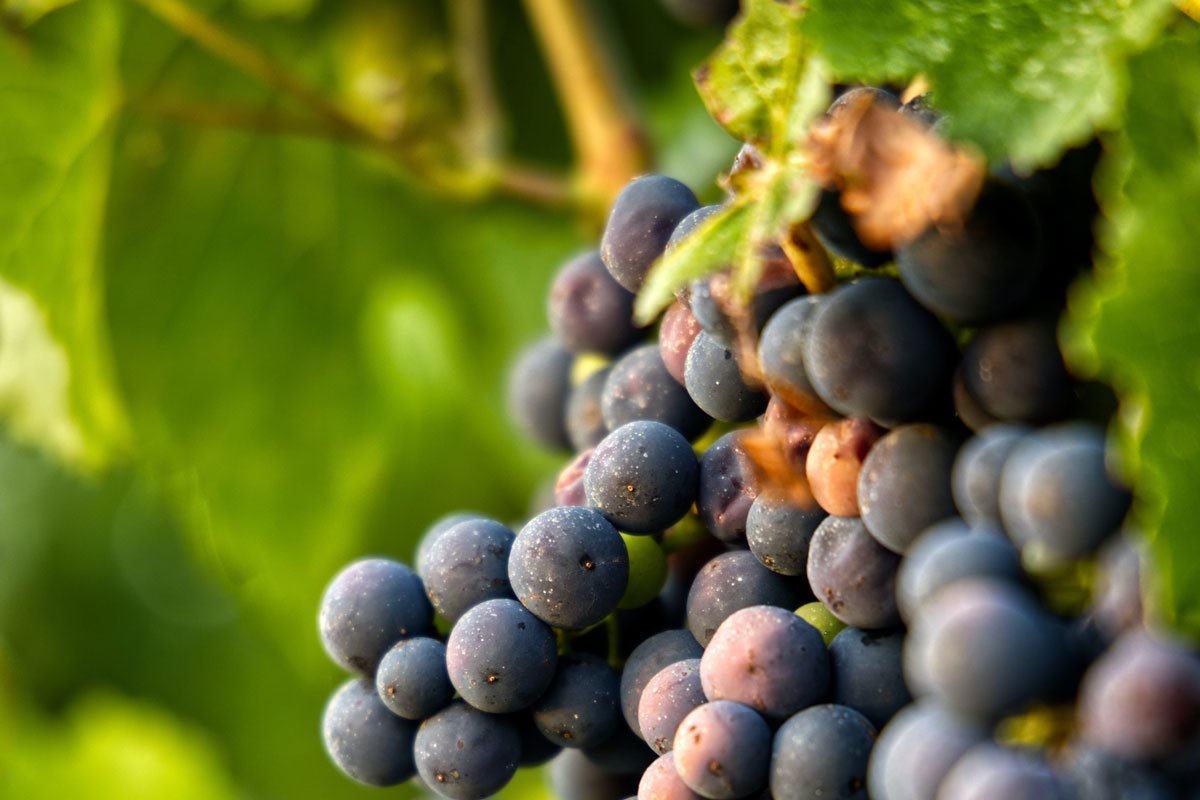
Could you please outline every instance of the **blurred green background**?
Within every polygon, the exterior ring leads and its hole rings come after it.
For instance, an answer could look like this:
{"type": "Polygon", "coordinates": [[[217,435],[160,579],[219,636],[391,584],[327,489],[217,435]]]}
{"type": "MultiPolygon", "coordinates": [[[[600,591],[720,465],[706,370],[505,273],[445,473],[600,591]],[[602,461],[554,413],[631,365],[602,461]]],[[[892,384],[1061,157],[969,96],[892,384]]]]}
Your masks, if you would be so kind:
{"type": "MultiPolygon", "coordinates": [[[[409,559],[422,529],[445,512],[472,508],[505,520],[520,520],[535,487],[558,470],[559,458],[535,451],[513,431],[504,414],[504,373],[519,347],[547,330],[543,305],[550,275],[567,256],[595,239],[603,191],[584,194],[571,134],[524,4],[511,0],[448,3],[401,0],[204,0],[183,7],[173,0],[0,0],[0,411],[8,422],[0,446],[0,798],[271,798],[405,796],[415,789],[371,790],[343,778],[322,753],[318,723],[324,700],[344,678],[320,650],[314,620],[322,587],[343,564],[366,553],[409,559]],[[245,46],[394,141],[400,158],[322,120],[289,89],[248,73],[231,43],[245,46]],[[493,172],[511,161],[550,171],[569,197],[533,200],[503,189],[493,172]]],[[[688,74],[718,42],[718,31],[686,29],[648,0],[598,2],[588,23],[646,134],[654,166],[709,194],[737,147],[704,112],[688,74]]],[[[509,796],[531,797],[543,780],[536,772],[509,789],[509,796]]]]}

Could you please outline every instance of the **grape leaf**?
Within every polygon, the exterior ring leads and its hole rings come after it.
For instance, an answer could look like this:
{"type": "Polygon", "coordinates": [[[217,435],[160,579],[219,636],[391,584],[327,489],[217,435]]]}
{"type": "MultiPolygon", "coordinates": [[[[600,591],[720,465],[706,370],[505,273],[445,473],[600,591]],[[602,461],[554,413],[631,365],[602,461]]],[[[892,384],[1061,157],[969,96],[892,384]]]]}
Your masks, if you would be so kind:
{"type": "Polygon", "coordinates": [[[805,101],[813,96],[810,82],[804,80],[808,63],[806,50],[799,36],[800,8],[798,4],[773,0],[746,0],[739,20],[731,27],[724,43],[694,74],[697,89],[714,119],[739,140],[753,142],[767,153],[783,153],[808,122],[804,112],[812,104],[805,101]],[[802,85],[811,91],[807,95],[799,93],[802,85]]]}
{"type": "Polygon", "coordinates": [[[1126,129],[1108,143],[1107,174],[1099,186],[1104,257],[1093,280],[1075,288],[1064,345],[1076,366],[1111,378],[1121,397],[1125,467],[1134,475],[1139,503],[1135,520],[1151,536],[1157,582],[1154,593],[1167,622],[1200,639],[1200,541],[1195,534],[1195,521],[1200,514],[1200,499],[1194,489],[1195,464],[1200,463],[1200,421],[1195,408],[1200,382],[1200,329],[1195,304],[1200,295],[1200,274],[1195,265],[1195,210],[1200,207],[1200,112],[1200,39],[1192,35],[1163,42],[1129,61],[1130,85],[1125,113],[1126,129]]]}
{"type": "Polygon", "coordinates": [[[108,463],[128,446],[128,430],[107,347],[101,267],[102,228],[113,139],[113,119],[120,100],[117,59],[121,35],[120,13],[112,3],[99,0],[62,9],[19,36],[0,34],[0,107],[5,111],[0,132],[0,262],[0,310],[4,315],[0,345],[0,411],[18,438],[43,447],[76,466],[92,468],[108,463]]]}
{"type": "Polygon", "coordinates": [[[1144,46],[1173,8],[1170,0],[1085,0],[947,3],[936,0],[888,0],[884,2],[844,2],[840,0],[811,0],[801,26],[839,80],[903,84],[922,73],[933,83],[936,107],[947,113],[949,135],[976,143],[993,163],[1008,157],[1020,167],[1052,164],[1067,147],[1087,141],[1098,126],[1112,125],[1121,94],[1122,62],[1129,52],[1144,46]]]}
{"type": "Polygon", "coordinates": [[[691,281],[734,263],[737,259],[750,222],[750,207],[746,204],[730,204],[700,224],[691,234],[669,250],[651,269],[635,303],[635,322],[644,325],[648,324],[674,300],[676,290],[685,286],[691,281]]]}

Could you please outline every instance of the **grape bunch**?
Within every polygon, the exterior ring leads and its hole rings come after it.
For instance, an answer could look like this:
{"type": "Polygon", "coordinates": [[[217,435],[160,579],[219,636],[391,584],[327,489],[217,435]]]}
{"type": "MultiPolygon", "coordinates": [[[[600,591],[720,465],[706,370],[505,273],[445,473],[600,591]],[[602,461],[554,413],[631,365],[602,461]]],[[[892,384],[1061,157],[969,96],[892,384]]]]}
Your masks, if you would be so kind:
{"type": "MultiPolygon", "coordinates": [[[[509,413],[534,442],[568,455],[548,504],[515,528],[476,513],[457,512],[435,523],[422,537],[414,568],[380,557],[354,562],[332,580],[320,605],[319,626],[325,649],[352,677],[330,698],[322,720],[325,748],[338,768],[362,783],[386,787],[415,777],[444,798],[484,798],[502,789],[519,767],[548,763],[554,796],[570,800],[874,798],[878,800],[1185,798],[1200,792],[1200,656],[1157,628],[1141,601],[1146,573],[1141,543],[1127,518],[1133,494],[1114,472],[1104,427],[1115,409],[1110,391],[1072,376],[1059,351],[1055,328],[1072,277],[1090,267],[1094,145],[1070,152],[1057,167],[1025,177],[1001,170],[988,176],[960,224],[932,226],[888,251],[864,242],[839,185],[826,185],[809,224],[837,267],[833,289],[811,294],[784,248],[767,246],[750,296],[740,295],[733,265],[682,287],[651,338],[631,322],[634,299],[652,265],[718,212],[669,176],[640,176],[616,198],[598,249],[571,258],[555,276],[547,301],[551,335],[527,348],[510,373],[509,413]]],[[[856,88],[835,100],[828,117],[862,100],[938,131],[937,112],[877,89],[856,88]]],[[[747,145],[734,170],[755,170],[762,159],[747,145]]]]}

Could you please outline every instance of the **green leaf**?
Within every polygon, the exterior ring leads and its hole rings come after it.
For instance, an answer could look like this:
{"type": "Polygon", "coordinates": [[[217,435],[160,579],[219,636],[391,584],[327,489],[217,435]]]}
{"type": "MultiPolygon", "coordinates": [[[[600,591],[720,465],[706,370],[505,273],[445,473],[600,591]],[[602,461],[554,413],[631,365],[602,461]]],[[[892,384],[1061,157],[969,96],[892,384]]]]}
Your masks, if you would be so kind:
{"type": "Polygon", "coordinates": [[[1008,157],[1020,167],[1053,164],[1065,149],[1089,139],[1097,127],[1112,125],[1121,95],[1122,63],[1130,52],[1144,46],[1173,8],[1170,0],[1030,0],[945,3],[938,0],[878,0],[874,2],[812,0],[801,25],[839,80],[902,84],[923,73],[934,85],[936,107],[947,113],[950,135],[976,143],[994,163],[1008,157]]]}
{"type": "Polygon", "coordinates": [[[0,133],[0,261],[0,309],[4,314],[0,356],[0,411],[18,438],[49,450],[64,461],[86,468],[99,467],[117,457],[128,445],[128,427],[112,368],[105,322],[101,254],[115,115],[120,99],[117,59],[122,23],[116,6],[103,0],[75,5],[48,17],[19,38],[0,33],[0,106],[5,112],[0,133]]]}
{"type": "MultiPolygon", "coordinates": [[[[120,798],[127,800],[235,800],[239,795],[212,741],[155,706],[137,703],[109,694],[96,694],[75,704],[63,725],[26,725],[22,736],[8,741],[0,749],[0,796],[30,800],[48,800],[71,797],[120,798]]],[[[15,720],[4,719],[6,728],[15,720]]]]}
{"type": "Polygon", "coordinates": [[[674,300],[676,290],[685,286],[693,280],[735,263],[751,219],[749,206],[742,204],[730,204],[704,222],[684,240],[673,247],[652,267],[635,303],[634,317],[638,324],[647,325],[674,300]]]}
{"type": "Polygon", "coordinates": [[[731,28],[725,41],[707,62],[693,73],[697,88],[710,113],[729,133],[740,140],[759,144],[765,150],[780,151],[788,145],[788,135],[798,132],[792,110],[795,105],[806,108],[805,98],[796,96],[805,72],[806,53],[800,38],[800,8],[796,4],[771,0],[748,0],[742,4],[742,14],[731,28]]]}
{"type": "Polygon", "coordinates": [[[1125,113],[1127,128],[1108,143],[1107,172],[1099,187],[1104,257],[1094,279],[1075,288],[1064,345],[1076,366],[1110,377],[1121,397],[1120,436],[1126,469],[1132,474],[1137,491],[1136,523],[1150,535],[1155,559],[1156,603],[1170,625],[1200,638],[1200,543],[1194,522],[1200,515],[1200,497],[1195,490],[1195,469],[1200,460],[1200,423],[1195,402],[1200,391],[1200,324],[1195,302],[1200,296],[1200,272],[1197,268],[1195,212],[1200,206],[1200,117],[1200,38],[1191,35],[1163,42],[1129,62],[1130,86],[1125,113]]]}

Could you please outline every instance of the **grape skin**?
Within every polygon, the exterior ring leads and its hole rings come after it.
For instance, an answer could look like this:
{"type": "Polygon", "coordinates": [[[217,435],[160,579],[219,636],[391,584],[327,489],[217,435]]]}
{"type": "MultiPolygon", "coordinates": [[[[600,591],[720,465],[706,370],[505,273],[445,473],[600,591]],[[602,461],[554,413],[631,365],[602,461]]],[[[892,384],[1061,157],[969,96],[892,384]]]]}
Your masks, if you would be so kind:
{"type": "Polygon", "coordinates": [[[454,622],[470,607],[486,600],[513,596],[507,577],[508,557],[515,535],[510,529],[497,521],[484,518],[475,518],[458,523],[445,531],[429,549],[425,581],[426,593],[435,610],[449,621],[454,622]]]}
{"type": "Polygon", "coordinates": [[[972,747],[986,739],[989,731],[970,722],[958,718],[931,702],[919,702],[902,709],[880,733],[868,764],[868,790],[873,800],[934,800],[937,788],[954,763],[972,747]]]}
{"type": "Polygon", "coordinates": [[[621,721],[619,702],[619,676],[607,663],[593,656],[582,654],[567,654],[559,658],[557,672],[549,687],[532,708],[534,719],[539,729],[545,737],[559,746],[581,748],[594,746],[602,743],[614,734],[621,721]]]}
{"type": "Polygon", "coordinates": [[[658,532],[678,522],[688,511],[696,499],[700,466],[691,447],[685,438],[669,426],[654,421],[636,421],[624,425],[610,433],[595,449],[584,475],[585,491],[589,507],[595,509],[622,531],[638,534],[658,532]]]}
{"type": "Polygon", "coordinates": [[[887,628],[898,624],[900,619],[895,598],[895,577],[900,557],[882,546],[870,535],[860,519],[829,516],[819,525],[810,542],[807,575],[813,594],[840,620],[851,626],[869,629],[887,628]]]}
{"type": "Polygon", "coordinates": [[[1001,518],[999,503],[999,486],[1004,465],[1013,450],[1032,430],[1026,426],[1006,424],[993,424],[984,428],[966,442],[957,455],[952,468],[951,479],[952,492],[955,503],[963,517],[971,522],[990,521],[998,523],[1001,518]]]}
{"type": "Polygon", "coordinates": [[[864,460],[874,444],[886,431],[869,420],[851,417],[827,423],[816,435],[806,458],[806,474],[813,497],[823,510],[834,516],[855,516],[859,515],[858,482],[864,460]]]}
{"type": "Polygon", "coordinates": [[[600,253],[605,265],[615,280],[628,291],[636,293],[640,289],[651,264],[662,254],[672,233],[680,221],[700,206],[691,189],[678,181],[663,175],[648,175],[636,179],[625,186],[613,203],[601,240],[600,253]]]}
{"type": "Polygon", "coordinates": [[[575,507],[556,507],[536,516],[525,525],[514,541],[509,558],[509,581],[520,603],[548,625],[569,630],[580,630],[598,622],[614,610],[625,592],[629,577],[629,564],[627,551],[619,533],[605,518],[592,509],[575,507]]]}
{"type": "Polygon", "coordinates": [[[817,797],[838,800],[867,800],[866,783],[868,759],[876,737],[876,730],[865,717],[853,709],[838,705],[826,704],[805,709],[790,717],[778,730],[773,738],[770,768],[770,787],[772,800],[800,800],[817,797]]]}
{"type": "Polygon", "coordinates": [[[534,343],[524,350],[510,371],[507,393],[509,415],[524,434],[547,450],[569,450],[565,419],[567,398],[570,390],[569,374],[573,360],[573,355],[551,336],[534,343]]]}
{"type": "Polygon", "coordinates": [[[828,690],[830,669],[828,653],[820,633],[790,610],[769,606],[754,606],[739,610],[723,621],[708,644],[700,661],[700,677],[705,696],[710,700],[731,700],[753,708],[769,720],[780,721],[822,699],[828,690]]]}
{"type": "Polygon", "coordinates": [[[868,631],[848,626],[835,636],[829,646],[831,670],[831,686],[829,696],[832,702],[849,707],[862,714],[877,729],[882,729],[899,710],[911,701],[912,697],[904,680],[902,653],[904,630],[868,631]]]}
{"type": "Polygon", "coordinates": [[[685,386],[690,396],[704,412],[715,419],[730,422],[744,422],[755,418],[765,411],[767,403],[767,395],[747,384],[732,349],[719,343],[706,333],[702,331],[694,340],[688,352],[685,368],[685,386]]]}
{"type": "Polygon", "coordinates": [[[634,295],[614,280],[595,250],[570,259],[555,276],[548,299],[548,319],[559,341],[571,352],[618,353],[641,339],[643,333],[632,325],[634,295]]]}
{"type": "Polygon", "coordinates": [[[763,718],[746,706],[731,701],[717,700],[695,708],[683,719],[676,733],[673,750],[676,769],[686,785],[709,800],[730,800],[746,796],[760,789],[767,783],[770,757],[771,731],[763,718]]]}
{"type": "Polygon", "coordinates": [[[576,452],[594,447],[609,432],[609,428],[603,417],[601,402],[610,367],[605,367],[596,371],[570,390],[567,401],[565,423],[571,446],[576,452]]]}
{"type": "Polygon", "coordinates": [[[805,344],[809,336],[814,312],[826,295],[807,295],[789,301],[769,317],[759,339],[757,353],[763,379],[773,396],[781,398],[791,406],[813,413],[830,414],[830,408],[819,399],[804,366],[805,344]]]}
{"type": "Polygon", "coordinates": [[[395,715],[381,702],[373,684],[361,679],[352,678],[341,685],[328,701],[322,717],[322,737],[327,754],[339,769],[354,780],[373,786],[390,786],[404,782],[414,775],[413,744],[418,724],[395,715]]]}
{"type": "Polygon", "coordinates": [[[667,309],[660,324],[658,339],[660,354],[669,373],[680,385],[685,385],[685,366],[690,347],[702,329],[689,307],[677,301],[667,309]]]}
{"type": "Polygon", "coordinates": [[[776,574],[767,569],[749,551],[737,550],[719,555],[708,562],[695,577],[687,599],[687,620],[689,629],[701,645],[707,646],[721,624],[732,614],[750,606],[771,605],[792,611],[812,598],[803,580],[776,574]]]}
{"type": "Polygon", "coordinates": [[[652,343],[635,348],[624,355],[609,370],[601,397],[601,409],[605,424],[612,431],[632,421],[649,420],[665,424],[675,429],[688,440],[695,439],[709,427],[712,420],[692,400],[685,387],[676,381],[667,370],[658,346],[652,343]]]}
{"type": "Polygon", "coordinates": [[[959,442],[948,430],[929,424],[914,424],[896,428],[876,442],[866,457],[859,476],[858,493],[860,515],[867,529],[881,544],[894,552],[903,554],[915,538],[933,523],[957,515],[951,488],[951,473],[959,442]]]}
{"type": "Polygon", "coordinates": [[[671,750],[676,731],[683,718],[694,708],[707,702],[700,678],[700,658],[679,661],[668,665],[657,672],[644,687],[638,707],[638,719],[641,736],[654,751],[661,755],[671,750]]]}
{"type": "Polygon", "coordinates": [[[550,628],[516,601],[508,599],[493,599],[475,606],[462,615],[451,630],[447,642],[447,667],[451,682],[464,700],[480,710],[495,714],[513,712],[529,707],[545,690],[553,679],[557,663],[557,649],[554,635],[550,628]]]}
{"type": "Polygon", "coordinates": [[[741,443],[742,431],[734,431],[722,436],[707,449],[700,461],[699,478],[696,503],[700,518],[711,533],[723,542],[736,543],[743,541],[746,535],[746,522],[750,508],[759,492],[754,477],[754,468],[741,443]]]}
{"type": "Polygon", "coordinates": [[[427,637],[413,637],[398,642],[381,659],[375,678],[376,689],[382,701],[394,713],[406,719],[418,721],[431,716],[449,704],[455,692],[447,674],[445,645],[439,640],[427,637]]]}
{"type": "Polygon", "coordinates": [[[806,574],[809,545],[814,532],[827,515],[820,508],[806,508],[761,495],[753,501],[746,522],[748,548],[762,564],[772,571],[782,575],[797,576],[806,574]]]}
{"type": "Polygon", "coordinates": [[[1032,798],[1036,800],[1072,800],[1065,785],[1044,763],[1031,756],[1023,756],[1011,750],[1001,748],[991,743],[982,743],[964,754],[947,773],[938,790],[937,800],[1010,800],[1014,798],[1032,798]]]}
{"type": "Polygon", "coordinates": [[[668,630],[654,635],[636,647],[627,660],[621,676],[620,689],[622,711],[628,726],[638,737],[642,735],[638,722],[638,713],[642,694],[647,683],[662,669],[671,664],[689,659],[699,659],[704,649],[687,630],[668,630]]]}
{"type": "Polygon", "coordinates": [[[423,722],[418,730],[413,751],[418,772],[427,786],[438,794],[453,800],[479,800],[498,792],[515,774],[520,756],[520,740],[513,722],[507,717],[485,713],[461,701],[456,701],[439,713],[423,722]]]}
{"type": "Polygon", "coordinates": [[[349,671],[372,678],[379,659],[397,641],[406,636],[427,634],[432,631],[432,611],[420,578],[405,565],[388,559],[372,558],[353,562],[338,573],[325,590],[318,615],[318,626],[323,646],[333,661],[349,671]]]}

